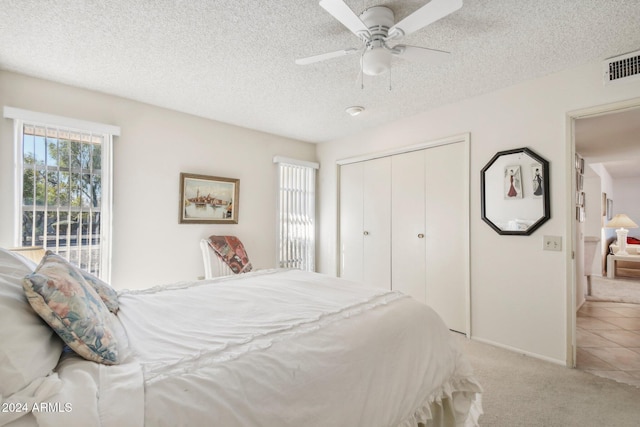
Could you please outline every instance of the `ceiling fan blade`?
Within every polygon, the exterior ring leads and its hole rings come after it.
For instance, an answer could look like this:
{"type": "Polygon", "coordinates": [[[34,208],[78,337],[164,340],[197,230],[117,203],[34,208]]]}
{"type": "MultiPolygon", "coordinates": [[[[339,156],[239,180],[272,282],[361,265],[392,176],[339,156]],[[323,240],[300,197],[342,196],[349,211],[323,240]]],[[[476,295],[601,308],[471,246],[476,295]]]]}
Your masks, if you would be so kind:
{"type": "Polygon", "coordinates": [[[295,63],[299,65],[306,65],[330,59],[338,57],[345,56],[356,53],[360,50],[356,48],[350,48],[337,51],[321,54],[308,57],[296,59],[295,63]]]}
{"type": "Polygon", "coordinates": [[[321,0],[319,3],[324,9],[340,22],[348,29],[357,36],[368,38],[369,35],[369,31],[367,27],[353,11],[341,0],[321,0]]]}
{"type": "Polygon", "coordinates": [[[415,46],[403,45],[396,45],[391,49],[391,53],[396,56],[407,59],[427,62],[430,64],[437,65],[445,62],[451,57],[449,52],[415,46]]]}
{"type": "Polygon", "coordinates": [[[463,0],[431,0],[431,1],[393,26],[389,31],[389,35],[387,39],[399,38],[414,32],[448,15],[462,7],[463,0]]]}

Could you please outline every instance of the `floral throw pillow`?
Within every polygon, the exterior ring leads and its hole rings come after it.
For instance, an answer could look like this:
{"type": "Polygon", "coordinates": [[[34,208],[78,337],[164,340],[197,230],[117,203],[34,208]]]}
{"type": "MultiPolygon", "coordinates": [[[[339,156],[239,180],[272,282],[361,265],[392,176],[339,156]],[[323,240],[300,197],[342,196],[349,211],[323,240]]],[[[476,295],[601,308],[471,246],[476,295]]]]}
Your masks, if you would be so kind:
{"type": "Polygon", "coordinates": [[[117,293],[111,286],[94,275],[71,264],[65,259],[59,255],[49,250],[45,254],[49,259],[51,261],[55,260],[63,264],[67,264],[74,268],[74,275],[80,275],[88,283],[93,287],[107,307],[112,313],[116,314],[119,309],[119,305],[117,293]]]}
{"type": "Polygon", "coordinates": [[[47,254],[33,273],[26,276],[23,280],[23,286],[27,298],[31,306],[74,351],[85,359],[109,365],[118,363],[118,349],[112,324],[114,319],[95,289],[77,272],[77,268],[56,254],[47,254]]]}

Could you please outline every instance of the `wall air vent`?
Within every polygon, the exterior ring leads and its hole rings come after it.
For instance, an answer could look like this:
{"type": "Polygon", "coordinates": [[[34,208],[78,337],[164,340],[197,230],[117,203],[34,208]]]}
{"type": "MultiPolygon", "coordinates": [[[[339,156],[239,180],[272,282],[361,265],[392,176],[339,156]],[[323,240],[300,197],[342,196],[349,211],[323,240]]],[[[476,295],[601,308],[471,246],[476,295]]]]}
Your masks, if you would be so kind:
{"type": "Polygon", "coordinates": [[[627,82],[640,79],[640,51],[630,53],[604,60],[604,84],[606,85],[621,82],[627,82]]]}

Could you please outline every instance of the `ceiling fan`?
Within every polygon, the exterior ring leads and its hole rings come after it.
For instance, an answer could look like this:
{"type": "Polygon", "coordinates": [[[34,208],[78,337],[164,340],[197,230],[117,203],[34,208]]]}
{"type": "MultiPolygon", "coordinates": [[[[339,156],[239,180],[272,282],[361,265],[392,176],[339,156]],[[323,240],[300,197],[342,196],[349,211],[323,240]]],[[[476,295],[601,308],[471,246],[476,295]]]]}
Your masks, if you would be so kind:
{"type": "Polygon", "coordinates": [[[394,14],[392,10],[384,6],[375,6],[367,9],[358,16],[341,0],[322,0],[318,3],[328,12],[354,34],[361,39],[363,46],[359,48],[353,47],[332,52],[296,59],[295,63],[299,65],[306,65],[338,57],[345,56],[361,52],[361,71],[365,74],[374,76],[385,73],[390,69],[392,56],[396,56],[411,59],[420,59],[432,62],[440,61],[448,56],[449,52],[402,44],[388,45],[393,41],[397,41],[410,34],[444,17],[461,8],[463,0],[432,0],[413,13],[397,23],[394,22],[394,14]]]}

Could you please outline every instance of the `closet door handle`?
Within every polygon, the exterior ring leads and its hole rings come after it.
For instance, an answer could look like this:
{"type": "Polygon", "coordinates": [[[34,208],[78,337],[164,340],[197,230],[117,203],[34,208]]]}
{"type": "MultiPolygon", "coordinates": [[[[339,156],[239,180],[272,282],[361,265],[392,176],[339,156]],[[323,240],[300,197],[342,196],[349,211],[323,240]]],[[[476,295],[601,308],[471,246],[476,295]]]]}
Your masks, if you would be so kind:
{"type": "Polygon", "coordinates": [[[424,234],[421,233],[416,236],[421,239],[424,238],[424,234]]]}
{"type": "Polygon", "coordinates": [[[367,235],[368,237],[369,233],[368,231],[364,231],[363,233],[366,237],[367,235]]]}

